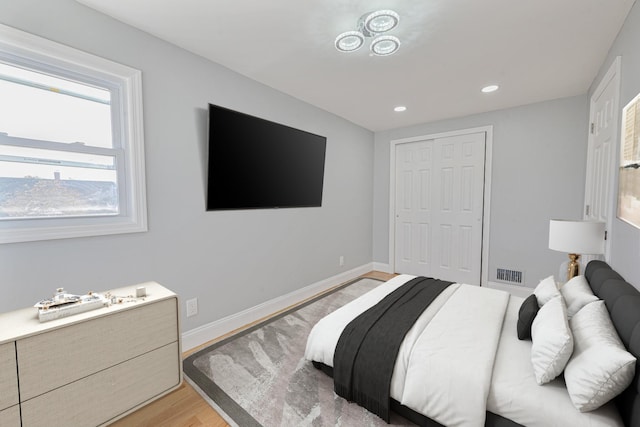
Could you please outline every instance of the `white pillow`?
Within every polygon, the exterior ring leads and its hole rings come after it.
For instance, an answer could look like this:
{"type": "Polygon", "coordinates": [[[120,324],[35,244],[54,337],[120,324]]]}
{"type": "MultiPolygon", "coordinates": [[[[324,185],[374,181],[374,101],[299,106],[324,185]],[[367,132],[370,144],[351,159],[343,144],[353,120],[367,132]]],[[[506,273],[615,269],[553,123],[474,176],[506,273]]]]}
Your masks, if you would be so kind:
{"type": "Polygon", "coordinates": [[[553,276],[550,276],[542,280],[541,280],[533,292],[535,295],[538,302],[539,307],[541,307],[553,298],[560,295],[560,292],[557,287],[555,280],[553,276]]]}
{"type": "Polygon", "coordinates": [[[581,275],[572,278],[562,286],[561,285],[560,291],[565,301],[567,308],[567,314],[569,321],[582,308],[589,303],[594,302],[600,299],[594,295],[585,277],[581,275]]]}
{"type": "Polygon", "coordinates": [[[574,406],[581,412],[591,411],[601,406],[625,390],[634,378],[636,359],[633,355],[627,352],[612,323],[604,301],[598,301],[586,305],[571,320],[570,325],[575,337],[575,350],[565,369],[565,380],[567,389],[574,406]]]}
{"type": "Polygon", "coordinates": [[[566,314],[566,308],[561,296],[559,295],[541,307],[533,322],[531,332],[532,337],[531,360],[537,384],[541,385],[549,382],[561,374],[573,351],[573,338],[569,326],[566,314]]]}

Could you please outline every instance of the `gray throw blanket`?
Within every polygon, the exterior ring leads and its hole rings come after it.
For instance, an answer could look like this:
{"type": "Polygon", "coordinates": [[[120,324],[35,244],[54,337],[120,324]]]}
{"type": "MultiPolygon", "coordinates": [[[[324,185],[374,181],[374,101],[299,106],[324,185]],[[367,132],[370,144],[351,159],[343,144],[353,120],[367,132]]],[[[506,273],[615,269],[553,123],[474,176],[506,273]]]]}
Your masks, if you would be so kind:
{"type": "Polygon", "coordinates": [[[411,280],[388,295],[377,304],[361,314],[347,325],[339,338],[334,355],[334,389],[337,394],[350,401],[354,401],[385,420],[389,423],[390,386],[396,358],[401,344],[406,334],[429,304],[451,283],[431,278],[419,277],[411,280]]]}

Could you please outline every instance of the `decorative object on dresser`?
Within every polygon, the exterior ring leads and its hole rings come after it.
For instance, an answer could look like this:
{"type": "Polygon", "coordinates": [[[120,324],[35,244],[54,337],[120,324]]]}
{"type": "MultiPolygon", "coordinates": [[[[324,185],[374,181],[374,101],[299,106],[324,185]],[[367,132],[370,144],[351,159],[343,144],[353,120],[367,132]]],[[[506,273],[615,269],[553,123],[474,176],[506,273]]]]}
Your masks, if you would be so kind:
{"type": "Polygon", "coordinates": [[[108,300],[100,294],[90,292],[85,295],[75,295],[66,293],[63,288],[57,288],[55,293],[52,298],[40,301],[34,305],[38,310],[38,317],[40,322],[49,321],[100,308],[109,304],[108,300]]]}
{"type": "Polygon", "coordinates": [[[119,288],[103,295],[115,295],[115,303],[93,310],[41,323],[36,312],[31,308],[0,314],[0,425],[4,427],[32,427],[57,425],[72,426],[93,426],[106,425],[177,388],[182,383],[181,360],[181,348],[178,317],[178,296],[154,281],[142,284],[146,289],[146,296],[141,298],[133,297],[140,286],[119,288]]]}
{"type": "Polygon", "coordinates": [[[570,261],[567,270],[567,276],[565,281],[560,278],[563,282],[571,279],[579,274],[579,261],[580,254],[603,254],[605,243],[605,223],[601,222],[587,221],[555,220],[550,220],[549,233],[549,248],[553,250],[568,253],[570,261]]]}

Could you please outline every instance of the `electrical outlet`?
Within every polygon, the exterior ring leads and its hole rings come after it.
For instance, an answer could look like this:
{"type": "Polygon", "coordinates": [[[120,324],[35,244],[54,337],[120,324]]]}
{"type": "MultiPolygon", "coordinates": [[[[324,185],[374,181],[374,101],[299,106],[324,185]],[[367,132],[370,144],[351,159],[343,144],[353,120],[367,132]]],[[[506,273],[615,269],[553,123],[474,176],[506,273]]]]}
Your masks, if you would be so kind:
{"type": "Polygon", "coordinates": [[[186,317],[190,317],[194,316],[198,314],[198,307],[197,298],[192,298],[194,299],[187,300],[186,303],[186,317]]]}
{"type": "Polygon", "coordinates": [[[339,259],[339,264],[340,266],[344,266],[345,265],[345,261],[344,256],[340,256],[339,259]]]}

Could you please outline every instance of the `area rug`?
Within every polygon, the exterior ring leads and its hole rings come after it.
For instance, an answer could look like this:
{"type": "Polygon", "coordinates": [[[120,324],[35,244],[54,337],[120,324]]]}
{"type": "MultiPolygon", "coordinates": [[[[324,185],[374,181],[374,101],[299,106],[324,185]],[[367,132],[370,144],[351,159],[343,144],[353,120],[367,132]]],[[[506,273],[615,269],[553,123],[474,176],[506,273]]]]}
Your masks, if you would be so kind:
{"type": "MultiPolygon", "coordinates": [[[[363,426],[380,427],[390,425],[363,408],[336,395],[333,390],[333,380],[303,358],[308,334],[315,323],[324,316],[382,283],[378,280],[365,278],[354,281],[330,293],[317,298],[197,352],[184,360],[184,372],[188,380],[196,389],[225,419],[229,424],[243,427],[258,426],[268,427],[283,426],[363,426]]],[[[390,426],[408,426],[414,424],[393,413],[390,426]]]]}

